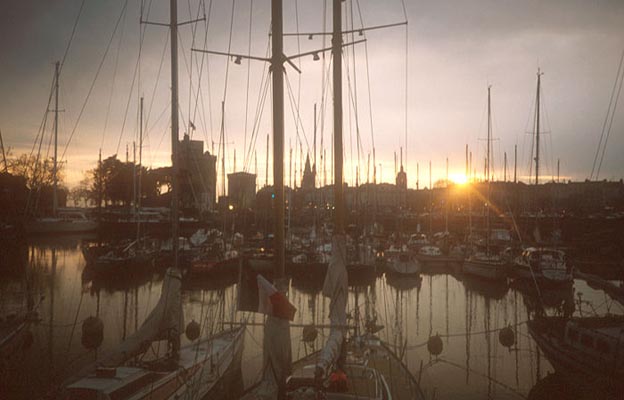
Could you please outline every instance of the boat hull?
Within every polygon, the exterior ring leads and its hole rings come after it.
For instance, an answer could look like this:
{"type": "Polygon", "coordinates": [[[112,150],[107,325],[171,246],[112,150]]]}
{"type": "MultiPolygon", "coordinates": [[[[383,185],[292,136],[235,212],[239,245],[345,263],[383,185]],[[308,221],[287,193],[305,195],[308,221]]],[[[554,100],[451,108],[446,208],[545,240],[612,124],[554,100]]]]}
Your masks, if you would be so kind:
{"type": "Polygon", "coordinates": [[[507,264],[503,263],[491,262],[479,260],[472,260],[470,259],[463,262],[463,273],[484,279],[491,280],[504,280],[507,278],[509,269],[507,264]]]}

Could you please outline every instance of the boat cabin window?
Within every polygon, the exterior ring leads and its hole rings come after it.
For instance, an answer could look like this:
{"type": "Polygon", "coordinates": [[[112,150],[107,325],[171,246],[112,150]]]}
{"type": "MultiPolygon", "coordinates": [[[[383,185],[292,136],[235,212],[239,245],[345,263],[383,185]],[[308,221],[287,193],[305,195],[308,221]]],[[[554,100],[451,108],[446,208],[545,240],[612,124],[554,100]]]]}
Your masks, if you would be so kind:
{"type": "Polygon", "coordinates": [[[574,342],[578,341],[579,335],[577,331],[573,329],[569,329],[568,332],[568,338],[569,340],[574,342]]]}
{"type": "Polygon", "coordinates": [[[581,338],[581,344],[586,347],[593,347],[594,345],[594,341],[593,337],[585,334],[583,334],[581,338]]]}
{"type": "Polygon", "coordinates": [[[610,347],[608,343],[605,340],[601,339],[597,339],[596,343],[596,347],[599,352],[602,353],[607,353],[610,351],[610,347]]]}

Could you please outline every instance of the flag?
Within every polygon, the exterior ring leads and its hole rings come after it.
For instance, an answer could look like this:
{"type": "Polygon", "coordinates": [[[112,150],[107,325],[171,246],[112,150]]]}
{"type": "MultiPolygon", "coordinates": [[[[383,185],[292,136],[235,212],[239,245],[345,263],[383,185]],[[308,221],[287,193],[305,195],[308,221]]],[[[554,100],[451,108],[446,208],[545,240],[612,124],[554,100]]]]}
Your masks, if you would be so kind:
{"type": "Polygon", "coordinates": [[[286,296],[281,292],[272,284],[261,275],[257,275],[258,293],[258,312],[268,315],[274,316],[278,318],[287,319],[293,322],[296,309],[288,300],[286,296]]]}
{"type": "Polygon", "coordinates": [[[249,265],[243,261],[241,266],[239,283],[238,288],[238,310],[242,311],[257,312],[292,321],[293,320],[296,309],[288,300],[286,296],[275,287],[272,283],[249,267],[249,265]]]}

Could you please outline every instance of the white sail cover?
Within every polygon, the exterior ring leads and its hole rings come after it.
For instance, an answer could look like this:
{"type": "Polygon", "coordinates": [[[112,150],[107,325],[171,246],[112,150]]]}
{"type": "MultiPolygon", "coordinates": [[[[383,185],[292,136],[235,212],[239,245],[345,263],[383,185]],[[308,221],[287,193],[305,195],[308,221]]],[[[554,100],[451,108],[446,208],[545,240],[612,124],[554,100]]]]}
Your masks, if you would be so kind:
{"type": "Polygon", "coordinates": [[[330,298],[330,311],[329,315],[331,327],[329,336],[325,345],[321,352],[317,364],[326,374],[331,365],[335,363],[339,355],[345,334],[346,328],[346,309],[348,294],[346,262],[347,258],[346,249],[346,239],[344,235],[334,235],[332,239],[332,255],[325,278],[323,289],[323,295],[330,298]]]}
{"type": "Polygon", "coordinates": [[[182,308],[181,289],[181,274],[179,270],[174,268],[168,268],[163,281],[161,296],[157,304],[138,330],[123,342],[111,353],[105,356],[102,362],[106,365],[116,366],[135,356],[147,350],[153,341],[171,339],[175,351],[179,346],[180,334],[182,333],[184,325],[182,308]]]}
{"type": "MultiPolygon", "coordinates": [[[[292,354],[291,347],[290,325],[289,320],[271,315],[268,315],[264,325],[263,346],[263,361],[264,367],[262,380],[254,392],[244,399],[273,400],[279,398],[279,394],[285,389],[280,390],[280,385],[284,384],[287,378],[291,373],[292,354]]],[[[275,282],[278,290],[283,293],[287,291],[288,283],[284,280],[279,280],[275,282]]]]}

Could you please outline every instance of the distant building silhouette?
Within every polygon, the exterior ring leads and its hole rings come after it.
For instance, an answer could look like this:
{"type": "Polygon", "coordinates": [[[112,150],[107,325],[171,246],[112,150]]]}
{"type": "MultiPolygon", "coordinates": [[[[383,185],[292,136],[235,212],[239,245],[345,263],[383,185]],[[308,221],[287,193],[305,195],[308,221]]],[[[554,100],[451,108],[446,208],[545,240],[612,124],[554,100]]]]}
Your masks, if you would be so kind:
{"type": "Polygon", "coordinates": [[[181,205],[185,208],[193,208],[201,212],[212,210],[215,204],[216,190],[216,156],[212,155],[207,151],[204,154],[204,142],[200,140],[191,140],[186,133],[183,140],[179,142],[179,173],[180,179],[179,184],[181,205]]]}
{"type": "Polygon", "coordinates": [[[252,209],[255,203],[256,191],[256,176],[257,175],[245,172],[237,172],[228,174],[228,204],[237,209],[252,209]]]}
{"type": "Polygon", "coordinates": [[[310,163],[309,153],[306,157],[306,161],[303,175],[301,185],[301,189],[314,189],[315,187],[316,172],[316,168],[312,169],[310,163]]]}

